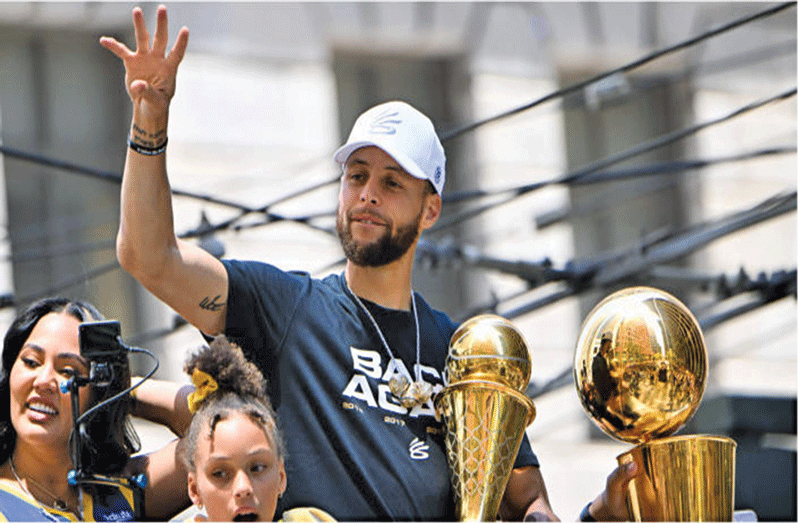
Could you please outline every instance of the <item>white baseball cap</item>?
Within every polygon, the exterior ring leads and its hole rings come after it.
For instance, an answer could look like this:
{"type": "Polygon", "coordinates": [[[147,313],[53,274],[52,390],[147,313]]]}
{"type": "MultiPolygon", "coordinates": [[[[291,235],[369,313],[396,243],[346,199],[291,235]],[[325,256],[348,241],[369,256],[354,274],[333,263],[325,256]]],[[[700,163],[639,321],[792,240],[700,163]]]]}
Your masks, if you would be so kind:
{"type": "Polygon", "coordinates": [[[397,101],[390,101],[368,109],[357,118],[346,144],[337,150],[334,155],[334,160],[343,166],[351,154],[357,149],[368,146],[377,146],[398,162],[403,169],[416,178],[430,181],[439,195],[442,194],[445,178],[445,153],[442,145],[429,118],[405,102],[397,101]]]}

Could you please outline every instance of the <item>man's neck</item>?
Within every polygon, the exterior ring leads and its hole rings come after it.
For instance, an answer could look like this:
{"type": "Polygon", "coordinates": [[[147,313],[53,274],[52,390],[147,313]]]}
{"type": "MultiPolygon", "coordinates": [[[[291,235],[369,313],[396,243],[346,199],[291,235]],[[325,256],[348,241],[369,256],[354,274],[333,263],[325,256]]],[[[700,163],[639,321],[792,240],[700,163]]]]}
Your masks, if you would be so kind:
{"type": "Polygon", "coordinates": [[[355,265],[351,261],[347,261],[345,273],[346,282],[353,293],[362,298],[387,308],[403,310],[410,310],[412,274],[412,253],[408,252],[405,256],[388,265],[377,267],[367,267],[355,265]]]}

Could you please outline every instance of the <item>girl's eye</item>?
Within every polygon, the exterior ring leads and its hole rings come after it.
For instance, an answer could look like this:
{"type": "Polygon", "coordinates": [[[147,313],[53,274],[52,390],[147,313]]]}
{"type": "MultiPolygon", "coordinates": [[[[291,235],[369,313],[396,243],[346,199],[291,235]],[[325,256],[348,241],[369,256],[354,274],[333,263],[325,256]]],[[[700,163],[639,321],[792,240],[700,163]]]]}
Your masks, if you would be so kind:
{"type": "Polygon", "coordinates": [[[227,478],[227,472],[223,470],[216,470],[211,473],[212,477],[219,480],[223,480],[227,478]]]}

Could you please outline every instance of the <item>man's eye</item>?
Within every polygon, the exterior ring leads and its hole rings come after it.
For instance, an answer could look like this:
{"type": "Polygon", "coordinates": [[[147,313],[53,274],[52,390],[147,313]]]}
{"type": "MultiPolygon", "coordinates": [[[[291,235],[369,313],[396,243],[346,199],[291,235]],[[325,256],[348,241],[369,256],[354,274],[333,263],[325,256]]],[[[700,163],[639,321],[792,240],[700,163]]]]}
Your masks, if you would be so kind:
{"type": "Polygon", "coordinates": [[[258,463],[260,464],[255,464],[251,466],[250,471],[255,474],[258,474],[263,472],[269,467],[265,464],[262,464],[258,463]]]}

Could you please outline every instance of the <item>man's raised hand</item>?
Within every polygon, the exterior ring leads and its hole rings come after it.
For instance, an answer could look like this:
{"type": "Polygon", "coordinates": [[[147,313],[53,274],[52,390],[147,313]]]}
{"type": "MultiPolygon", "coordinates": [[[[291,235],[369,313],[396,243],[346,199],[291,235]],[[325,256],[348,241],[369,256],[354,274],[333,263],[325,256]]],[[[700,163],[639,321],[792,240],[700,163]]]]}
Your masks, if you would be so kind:
{"type": "Polygon", "coordinates": [[[177,69],[184,56],[188,41],[188,31],[186,27],[181,28],[176,41],[171,50],[166,54],[168,36],[167,23],[167,11],[165,6],[160,5],[157,10],[157,19],[154,37],[150,47],[150,36],[147,30],[142,11],[138,6],[132,12],[137,47],[135,52],[112,37],[102,37],[99,43],[122,60],[125,67],[125,82],[128,93],[133,103],[135,113],[146,120],[151,118],[158,119],[166,116],[169,104],[175,92],[177,69]]]}

